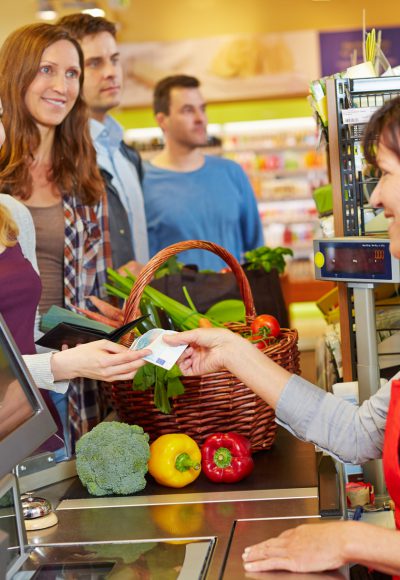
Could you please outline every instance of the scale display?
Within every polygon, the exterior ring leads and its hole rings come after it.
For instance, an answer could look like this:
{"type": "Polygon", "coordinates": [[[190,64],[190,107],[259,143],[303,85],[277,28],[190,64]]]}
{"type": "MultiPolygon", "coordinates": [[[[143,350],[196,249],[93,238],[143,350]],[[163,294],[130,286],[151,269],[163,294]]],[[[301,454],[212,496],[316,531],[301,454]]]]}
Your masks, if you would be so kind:
{"type": "Polygon", "coordinates": [[[315,273],[316,279],[326,280],[356,282],[398,282],[400,278],[399,261],[390,254],[389,246],[390,242],[388,239],[350,237],[319,240],[314,240],[314,251],[315,273]]]}

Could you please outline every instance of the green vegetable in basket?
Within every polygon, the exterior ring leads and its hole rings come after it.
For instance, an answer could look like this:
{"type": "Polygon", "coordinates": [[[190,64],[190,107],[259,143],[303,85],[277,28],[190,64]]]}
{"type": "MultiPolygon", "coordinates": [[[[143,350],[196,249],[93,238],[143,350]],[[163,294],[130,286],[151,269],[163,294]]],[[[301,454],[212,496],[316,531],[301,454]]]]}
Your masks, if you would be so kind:
{"type": "MultiPolygon", "coordinates": [[[[147,285],[143,292],[143,297],[148,300],[154,305],[164,309],[170,316],[177,329],[184,330],[190,330],[199,327],[200,319],[208,318],[213,326],[220,327],[224,325],[190,308],[171,298],[159,291],[147,285]]],[[[109,278],[109,283],[104,285],[109,294],[125,299],[129,297],[132,288],[136,279],[127,269],[125,277],[114,270],[109,268],[107,271],[109,278]]]]}
{"type": "Polygon", "coordinates": [[[76,465],[77,473],[82,483],[92,495],[101,496],[117,494],[128,495],[142,490],[146,485],[145,475],[148,470],[148,461],[150,456],[149,443],[149,437],[140,426],[113,421],[101,423],[80,438],[76,446],[76,465]]]}
{"type": "Polygon", "coordinates": [[[212,305],[206,312],[206,316],[215,320],[222,323],[235,322],[245,322],[245,308],[244,304],[242,300],[232,299],[228,299],[226,300],[222,300],[212,305]]]}
{"type": "Polygon", "coordinates": [[[263,269],[268,272],[275,268],[280,274],[284,272],[286,265],[284,256],[293,256],[293,252],[291,249],[282,247],[272,248],[263,246],[247,252],[244,255],[246,262],[245,266],[249,270],[263,269]]]}
{"type": "Polygon", "coordinates": [[[154,386],[154,405],[163,413],[167,414],[171,412],[170,398],[177,396],[184,393],[184,386],[180,379],[182,374],[178,366],[174,365],[169,371],[155,365],[150,364],[146,364],[137,371],[133,381],[133,390],[141,391],[145,391],[154,386]]]}
{"type": "Polygon", "coordinates": [[[177,260],[176,256],[172,256],[155,272],[154,277],[156,279],[161,278],[167,275],[175,274],[181,272],[184,267],[183,263],[177,260]]]}

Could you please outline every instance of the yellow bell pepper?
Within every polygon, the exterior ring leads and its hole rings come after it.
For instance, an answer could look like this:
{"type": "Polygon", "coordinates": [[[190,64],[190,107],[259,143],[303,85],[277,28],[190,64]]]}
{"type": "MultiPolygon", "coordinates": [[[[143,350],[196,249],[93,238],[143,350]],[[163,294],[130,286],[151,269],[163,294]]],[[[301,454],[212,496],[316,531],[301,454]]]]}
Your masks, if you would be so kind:
{"type": "Polygon", "coordinates": [[[190,437],[184,434],[175,433],[159,436],[150,446],[150,459],[148,464],[149,472],[158,483],[170,487],[180,488],[186,486],[197,478],[201,471],[201,452],[196,442],[190,437]]]}

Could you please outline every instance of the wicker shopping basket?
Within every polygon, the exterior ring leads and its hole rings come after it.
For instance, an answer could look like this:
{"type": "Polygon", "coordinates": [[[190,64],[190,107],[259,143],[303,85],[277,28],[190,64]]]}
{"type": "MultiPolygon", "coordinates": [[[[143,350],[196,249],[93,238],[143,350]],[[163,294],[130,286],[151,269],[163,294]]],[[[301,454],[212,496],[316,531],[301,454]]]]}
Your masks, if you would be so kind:
{"type": "MultiPolygon", "coordinates": [[[[121,421],[142,426],[152,440],[165,433],[184,432],[201,444],[208,435],[218,431],[236,431],[250,438],[253,451],[270,448],[275,439],[276,427],[274,411],[266,402],[256,395],[237,378],[226,370],[207,375],[181,378],[185,388],[185,393],[175,398],[172,403],[172,412],[167,415],[160,412],[153,403],[153,389],[144,392],[132,390],[132,381],[122,381],[104,386],[121,421]]],[[[250,332],[250,325],[256,314],[250,287],[244,272],[238,262],[227,250],[213,243],[199,240],[190,240],[174,244],[161,251],[150,260],[136,280],[125,306],[125,322],[135,319],[139,314],[139,304],[145,286],[150,283],[155,271],[169,258],[187,249],[202,249],[210,251],[221,257],[231,269],[235,276],[245,305],[246,324],[233,323],[226,326],[235,332],[250,332]]],[[[297,347],[297,334],[296,330],[282,329],[281,336],[278,342],[266,348],[263,352],[284,368],[293,373],[299,374],[299,353],[297,347]]]]}

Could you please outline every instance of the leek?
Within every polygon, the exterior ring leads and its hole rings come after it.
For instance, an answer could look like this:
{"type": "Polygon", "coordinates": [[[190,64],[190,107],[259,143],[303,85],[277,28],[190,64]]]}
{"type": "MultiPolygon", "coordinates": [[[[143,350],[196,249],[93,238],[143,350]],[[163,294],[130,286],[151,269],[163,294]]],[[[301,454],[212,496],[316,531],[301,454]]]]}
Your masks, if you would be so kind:
{"type": "MultiPolygon", "coordinates": [[[[147,298],[155,305],[165,310],[170,316],[176,327],[182,330],[190,330],[199,327],[200,320],[206,318],[210,321],[211,325],[217,327],[225,326],[219,322],[184,305],[150,286],[146,286],[143,292],[143,297],[147,298]]],[[[105,284],[105,288],[109,294],[116,296],[120,298],[127,299],[129,295],[136,278],[130,272],[126,270],[127,275],[123,276],[114,270],[109,268],[107,272],[111,283],[105,284]]]]}

